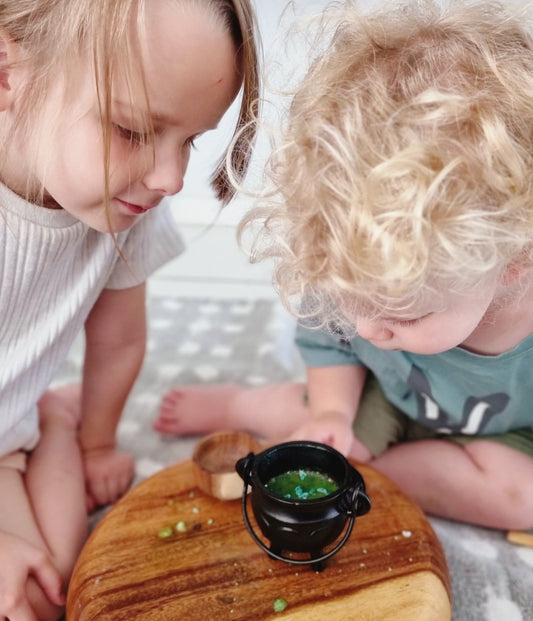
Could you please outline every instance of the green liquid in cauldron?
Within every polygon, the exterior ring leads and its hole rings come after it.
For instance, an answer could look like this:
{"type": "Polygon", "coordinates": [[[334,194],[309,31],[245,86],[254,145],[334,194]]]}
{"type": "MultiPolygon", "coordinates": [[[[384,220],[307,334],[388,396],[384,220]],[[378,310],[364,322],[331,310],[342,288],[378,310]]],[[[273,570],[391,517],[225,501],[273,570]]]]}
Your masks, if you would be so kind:
{"type": "Polygon", "coordinates": [[[337,490],[339,486],[331,477],[319,471],[303,469],[287,471],[273,477],[266,483],[266,487],[273,493],[284,498],[294,500],[310,500],[324,497],[337,490]]]}

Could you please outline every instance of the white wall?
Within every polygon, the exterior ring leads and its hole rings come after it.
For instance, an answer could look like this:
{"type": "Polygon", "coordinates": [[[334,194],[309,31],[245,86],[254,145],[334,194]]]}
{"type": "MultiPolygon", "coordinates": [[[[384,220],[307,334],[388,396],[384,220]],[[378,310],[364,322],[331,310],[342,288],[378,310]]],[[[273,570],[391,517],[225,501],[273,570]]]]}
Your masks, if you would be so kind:
{"type": "MultiPolygon", "coordinates": [[[[286,31],[290,24],[306,15],[311,15],[319,12],[328,4],[328,0],[255,0],[254,4],[263,43],[264,58],[263,71],[269,82],[276,86],[284,86],[294,77],[299,61],[298,55],[305,61],[305,48],[285,50],[286,31]],[[290,60],[286,54],[291,54],[290,60]]],[[[209,132],[197,140],[197,148],[192,155],[182,192],[173,199],[178,220],[187,223],[211,223],[219,210],[208,182],[209,176],[233,132],[239,103],[235,102],[223,119],[217,130],[209,132]]],[[[221,217],[220,223],[236,223],[248,205],[247,201],[237,198],[221,217]]],[[[280,98],[273,92],[271,84],[266,86],[265,97],[271,102],[264,107],[264,113],[268,118],[270,109],[283,105],[280,98]]],[[[259,142],[254,161],[253,168],[258,174],[260,169],[260,161],[266,156],[265,143],[259,142]]]]}

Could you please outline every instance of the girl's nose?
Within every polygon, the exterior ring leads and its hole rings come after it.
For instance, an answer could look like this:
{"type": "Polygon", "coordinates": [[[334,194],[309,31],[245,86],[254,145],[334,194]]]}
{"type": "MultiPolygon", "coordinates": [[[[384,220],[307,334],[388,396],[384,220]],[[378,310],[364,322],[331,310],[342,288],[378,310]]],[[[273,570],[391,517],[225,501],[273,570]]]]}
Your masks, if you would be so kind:
{"type": "Polygon", "coordinates": [[[362,319],[357,319],[356,326],[356,331],[359,336],[365,340],[382,341],[390,340],[393,336],[393,332],[381,322],[376,320],[362,319]]]}
{"type": "Polygon", "coordinates": [[[154,162],[150,169],[144,176],[144,185],[150,190],[164,195],[169,196],[179,193],[182,189],[184,184],[184,177],[187,165],[187,160],[182,157],[170,156],[165,156],[165,154],[156,152],[154,162]]]}

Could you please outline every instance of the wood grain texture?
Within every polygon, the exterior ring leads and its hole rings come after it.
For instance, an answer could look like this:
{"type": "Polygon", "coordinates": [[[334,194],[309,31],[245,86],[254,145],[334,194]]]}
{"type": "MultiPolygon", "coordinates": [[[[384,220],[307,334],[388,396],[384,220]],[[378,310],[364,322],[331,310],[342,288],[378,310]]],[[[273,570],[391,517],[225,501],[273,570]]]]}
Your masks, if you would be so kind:
{"type": "Polygon", "coordinates": [[[348,621],[352,619],[384,621],[447,621],[451,619],[450,586],[446,563],[440,543],[425,516],[393,483],[369,467],[355,464],[365,480],[372,507],[368,514],[357,519],[354,530],[347,544],[327,562],[325,570],[318,574],[308,566],[296,566],[270,559],[253,541],[244,525],[239,500],[223,501],[206,495],[195,485],[191,461],[187,460],[165,469],[131,490],[98,525],[81,553],[70,584],[67,606],[67,621],[178,621],[204,621],[281,619],[295,621],[348,621]],[[163,540],[157,536],[163,526],[173,526],[182,521],[186,522],[188,530],[163,540]],[[284,612],[274,613],[273,601],[281,596],[289,603],[284,612]]]}

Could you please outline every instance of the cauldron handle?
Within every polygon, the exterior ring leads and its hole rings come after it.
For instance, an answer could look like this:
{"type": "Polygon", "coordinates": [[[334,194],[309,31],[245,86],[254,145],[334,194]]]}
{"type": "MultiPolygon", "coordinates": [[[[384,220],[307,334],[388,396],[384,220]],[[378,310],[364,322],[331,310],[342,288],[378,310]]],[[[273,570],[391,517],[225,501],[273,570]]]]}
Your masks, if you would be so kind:
{"type": "MultiPolygon", "coordinates": [[[[271,558],[287,562],[292,564],[299,565],[319,564],[332,556],[340,550],[347,541],[353,529],[355,521],[356,511],[351,512],[345,534],[339,543],[331,550],[318,557],[313,557],[310,559],[295,559],[278,554],[274,552],[264,544],[254,531],[249,519],[247,507],[247,501],[248,487],[246,479],[242,497],[242,512],[247,529],[254,540],[271,558]]],[[[354,491],[354,503],[360,490],[357,487],[354,491]]]]}
{"type": "Polygon", "coordinates": [[[250,482],[253,465],[255,458],[255,454],[251,451],[247,456],[239,459],[235,465],[235,468],[240,477],[243,479],[246,489],[250,482]]]}
{"type": "Polygon", "coordinates": [[[363,488],[359,487],[355,487],[353,491],[352,502],[355,516],[361,516],[367,514],[371,507],[371,502],[366,492],[363,488]]]}

